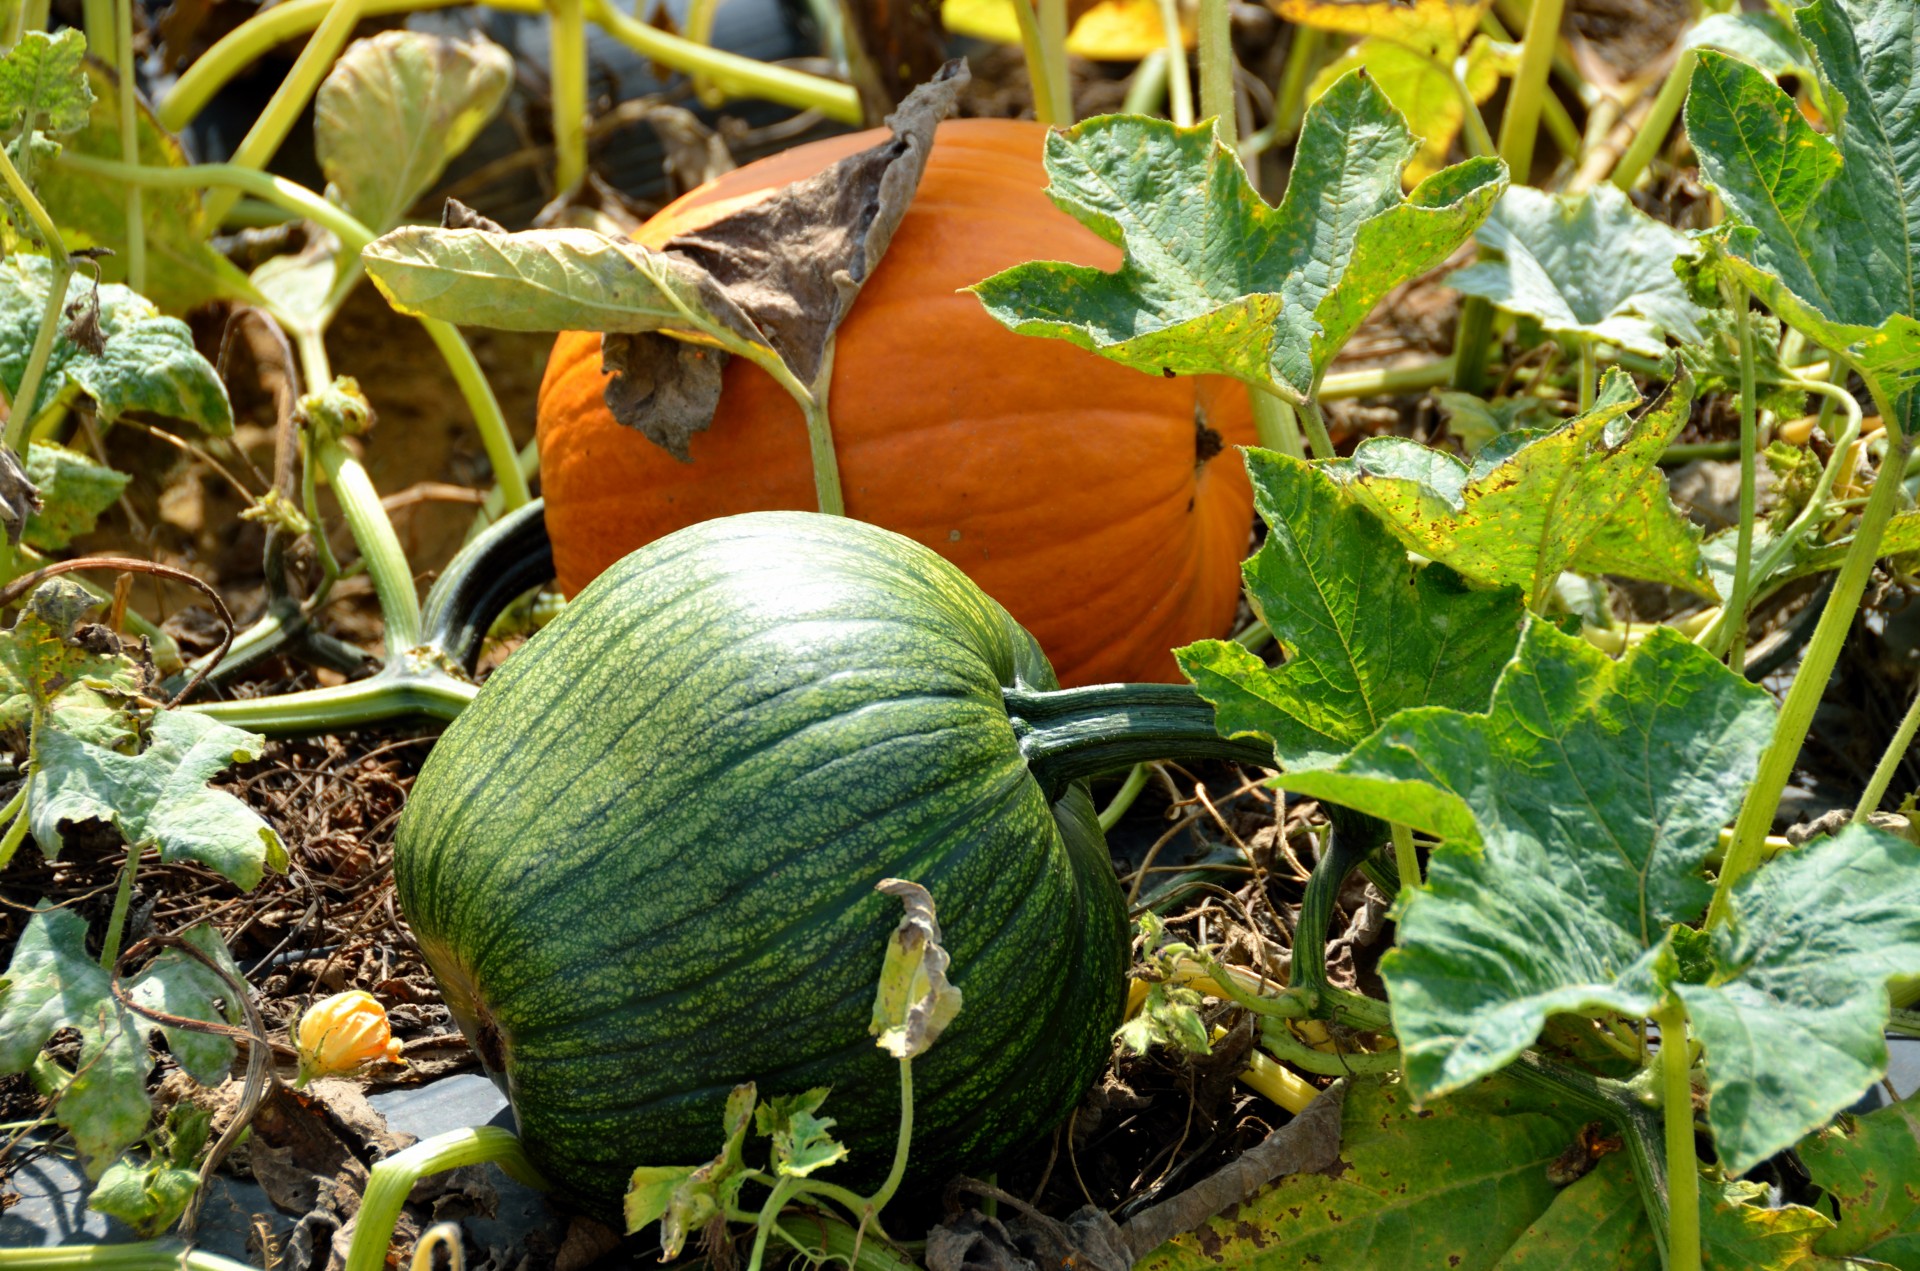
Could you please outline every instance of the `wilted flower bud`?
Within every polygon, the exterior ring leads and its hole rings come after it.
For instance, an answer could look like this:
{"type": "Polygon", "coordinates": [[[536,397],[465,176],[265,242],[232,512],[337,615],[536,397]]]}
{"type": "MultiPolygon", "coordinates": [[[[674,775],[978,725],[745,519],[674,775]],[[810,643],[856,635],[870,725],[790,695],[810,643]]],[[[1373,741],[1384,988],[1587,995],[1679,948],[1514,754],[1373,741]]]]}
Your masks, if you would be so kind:
{"type": "Polygon", "coordinates": [[[302,1086],[316,1077],[342,1075],[381,1059],[401,1064],[401,1043],[391,1037],[388,1014],[372,995],[360,989],[336,994],[315,1003],[300,1019],[293,1034],[300,1064],[295,1086],[302,1086]]]}

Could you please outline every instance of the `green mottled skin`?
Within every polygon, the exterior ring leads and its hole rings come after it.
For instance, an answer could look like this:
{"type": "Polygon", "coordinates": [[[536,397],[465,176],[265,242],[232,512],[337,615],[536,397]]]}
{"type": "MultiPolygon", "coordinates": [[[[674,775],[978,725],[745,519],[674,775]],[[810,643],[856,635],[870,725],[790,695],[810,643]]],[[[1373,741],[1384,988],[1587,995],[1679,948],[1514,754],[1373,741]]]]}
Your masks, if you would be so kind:
{"type": "Polygon", "coordinates": [[[1000,695],[1004,686],[1057,687],[1036,642],[955,568],[910,540],[846,519],[778,512],[710,521],[660,540],[609,569],[495,674],[430,755],[399,828],[394,867],[400,902],[456,1017],[505,1083],[531,1157],[564,1193],[595,1212],[613,1211],[635,1165],[702,1163],[719,1148],[726,1092],[749,1079],[767,1096],[832,1085],[827,1111],[853,1152],[847,1173],[878,1180],[889,1164],[899,1116],[898,1069],[866,1031],[885,942],[900,906],[872,889],[885,876],[919,881],[934,895],[964,1009],[935,1047],[915,1063],[914,1175],[928,1180],[985,1163],[1058,1123],[1097,1074],[1121,1012],[1126,954],[1125,913],[1089,795],[1078,782],[1051,804],[1024,762],[1000,695]]]}

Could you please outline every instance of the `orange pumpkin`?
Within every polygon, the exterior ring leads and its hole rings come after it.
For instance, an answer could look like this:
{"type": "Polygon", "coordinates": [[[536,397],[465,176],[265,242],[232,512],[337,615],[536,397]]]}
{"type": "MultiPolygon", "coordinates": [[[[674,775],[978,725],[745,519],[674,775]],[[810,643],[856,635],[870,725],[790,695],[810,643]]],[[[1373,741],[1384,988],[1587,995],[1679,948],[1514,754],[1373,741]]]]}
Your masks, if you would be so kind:
{"type": "MultiPolygon", "coordinates": [[[[961,120],[941,124],[917,196],[839,333],[829,406],[848,514],[914,538],[956,563],[1039,639],[1064,684],[1180,679],[1170,648],[1227,631],[1234,616],[1252,516],[1250,488],[1235,446],[1254,441],[1246,389],[1232,381],[1146,376],[1058,340],[1023,337],[1003,329],[963,287],[1030,258],[1117,268],[1121,254],[1055,207],[1044,194],[1043,126],[1028,121],[961,120]]],[[[613,419],[606,405],[598,334],[563,333],[553,349],[540,395],[538,448],[559,585],[570,596],[625,553],[694,522],[741,512],[816,507],[805,423],[794,401],[761,369],[737,357],[728,365],[713,426],[692,437],[687,465],[613,419]]],[[[876,131],[800,146],[730,173],[670,204],[636,235],[650,247],[712,222],[883,138],[876,131]]]]}

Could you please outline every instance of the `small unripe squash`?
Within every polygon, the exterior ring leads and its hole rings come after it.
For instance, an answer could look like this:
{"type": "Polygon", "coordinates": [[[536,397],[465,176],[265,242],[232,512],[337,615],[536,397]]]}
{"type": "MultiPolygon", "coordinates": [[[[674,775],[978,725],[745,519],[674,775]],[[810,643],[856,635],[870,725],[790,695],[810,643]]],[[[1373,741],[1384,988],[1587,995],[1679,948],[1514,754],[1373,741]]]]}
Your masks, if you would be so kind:
{"type": "MultiPolygon", "coordinates": [[[[848,515],[902,533],[950,559],[1033,633],[1067,686],[1117,680],[1179,681],[1170,648],[1226,632],[1234,617],[1252,517],[1251,491],[1235,447],[1255,440],[1245,388],[1228,380],[1145,376],[1061,341],[1018,336],[999,326],[963,288],[1023,261],[1042,258],[1117,269],[1121,254],[1055,207],[1044,193],[1043,126],[1021,121],[963,120],[941,124],[917,196],[839,333],[829,404],[848,515]]],[[[570,596],[628,551],[701,520],[756,510],[811,509],[816,505],[806,430],[798,406],[766,373],[740,358],[730,362],[712,428],[693,436],[685,465],[609,413],[597,333],[564,333],[553,348],[539,402],[539,441],[546,512],[560,587],[570,596]]],[[[798,147],[732,172],[672,203],[637,233],[651,248],[727,215],[884,138],[873,131],[798,147]]]]}

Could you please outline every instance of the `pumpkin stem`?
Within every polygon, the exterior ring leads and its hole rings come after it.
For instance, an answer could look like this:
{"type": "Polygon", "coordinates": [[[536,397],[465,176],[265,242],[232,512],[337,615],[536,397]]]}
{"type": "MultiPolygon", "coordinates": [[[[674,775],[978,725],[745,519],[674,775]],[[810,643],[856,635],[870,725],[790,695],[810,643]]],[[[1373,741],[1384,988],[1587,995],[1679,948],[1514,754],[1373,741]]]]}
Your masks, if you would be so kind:
{"type": "Polygon", "coordinates": [[[1110,684],[1044,692],[1014,686],[1004,690],[1005,703],[1028,765],[1049,793],[1056,793],[1075,780],[1128,768],[1136,763],[1154,760],[1224,759],[1269,768],[1275,766],[1271,746],[1259,741],[1226,739],[1216,731],[1214,709],[1189,685],[1147,684],[1110,684]]]}

